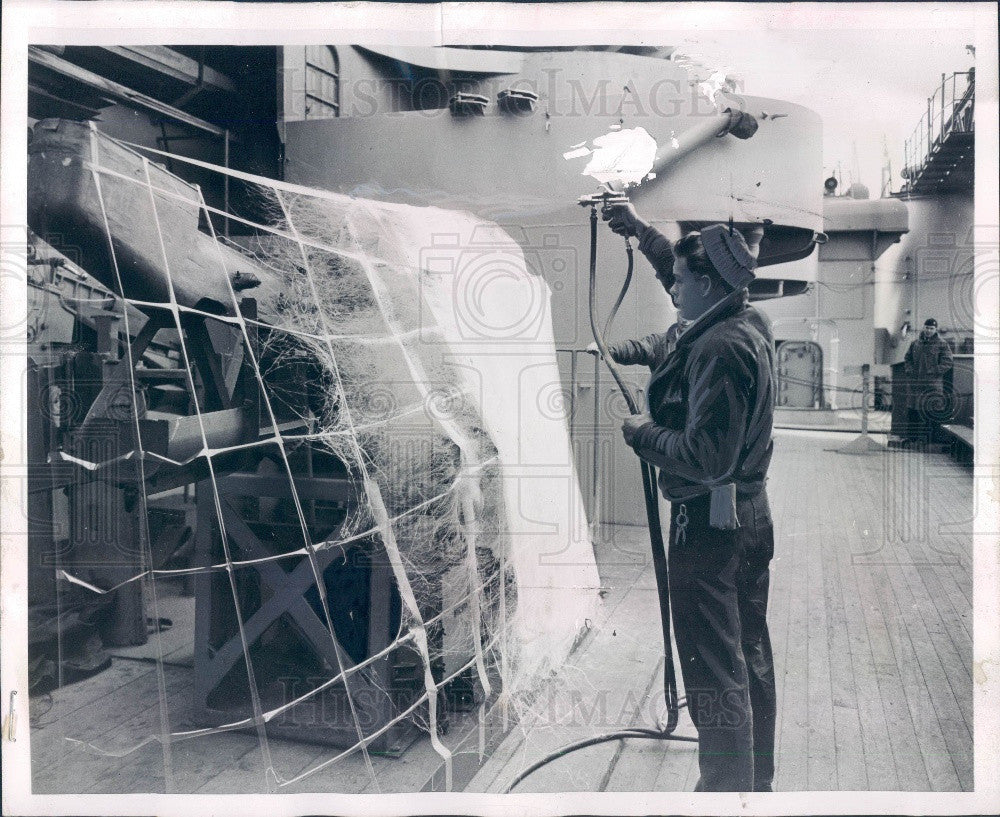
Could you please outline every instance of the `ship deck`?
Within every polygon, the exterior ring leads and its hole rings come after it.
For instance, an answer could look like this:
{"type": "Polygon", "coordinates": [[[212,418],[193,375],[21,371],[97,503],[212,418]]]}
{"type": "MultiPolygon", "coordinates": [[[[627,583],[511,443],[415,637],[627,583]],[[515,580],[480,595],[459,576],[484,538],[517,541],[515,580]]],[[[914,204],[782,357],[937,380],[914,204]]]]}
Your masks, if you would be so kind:
{"type": "MultiPolygon", "coordinates": [[[[973,786],[972,697],[972,474],[943,453],[894,450],[865,456],[832,452],[853,436],[831,432],[778,430],[769,489],[777,533],[769,613],[779,695],[776,791],[831,790],[963,791],[973,786]]],[[[148,647],[117,651],[110,669],[32,701],[33,792],[38,793],[252,793],[270,789],[260,742],[255,733],[225,732],[172,744],[167,753],[155,739],[134,750],[137,743],[159,733],[161,710],[167,712],[173,728],[183,724],[192,689],[193,600],[179,595],[162,597],[159,614],[173,619],[173,628],[161,636],[162,673],[148,647]],[[100,745],[106,755],[76,741],[100,745]]],[[[487,731],[491,752],[480,766],[474,715],[455,721],[444,741],[456,751],[454,787],[471,791],[502,792],[520,769],[570,741],[632,725],[654,726],[663,671],[654,581],[645,528],[607,525],[595,541],[605,600],[602,615],[538,701],[503,735],[494,716],[487,731]]],[[[558,759],[524,781],[517,791],[691,791],[698,776],[694,744],[635,740],[602,744],[558,759]]],[[[370,769],[357,752],[280,791],[400,792],[442,788],[440,761],[424,737],[398,758],[372,756],[370,769]]],[[[329,746],[268,738],[272,767],[284,781],[336,754],[329,746]]],[[[678,734],[694,734],[683,711],[678,734]]]]}

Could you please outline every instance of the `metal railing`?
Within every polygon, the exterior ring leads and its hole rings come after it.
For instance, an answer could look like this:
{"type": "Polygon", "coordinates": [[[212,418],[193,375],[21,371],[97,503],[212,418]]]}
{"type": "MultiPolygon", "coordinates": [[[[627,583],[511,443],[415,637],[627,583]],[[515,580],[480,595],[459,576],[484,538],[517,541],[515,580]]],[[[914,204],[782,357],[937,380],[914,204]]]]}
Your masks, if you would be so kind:
{"type": "Polygon", "coordinates": [[[941,84],[927,100],[927,109],[919,121],[913,133],[906,141],[904,147],[904,168],[901,175],[909,181],[909,188],[922,171],[933,154],[952,132],[974,133],[975,69],[963,72],[956,72],[949,76],[941,74],[941,84]]]}

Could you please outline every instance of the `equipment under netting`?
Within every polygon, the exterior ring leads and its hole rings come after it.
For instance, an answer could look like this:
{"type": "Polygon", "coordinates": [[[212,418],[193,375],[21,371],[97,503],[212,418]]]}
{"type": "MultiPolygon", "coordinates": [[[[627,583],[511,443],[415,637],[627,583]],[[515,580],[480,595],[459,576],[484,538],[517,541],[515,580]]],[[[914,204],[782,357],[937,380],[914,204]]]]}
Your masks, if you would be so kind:
{"type": "Polygon", "coordinates": [[[39,384],[87,395],[74,420],[66,415],[46,442],[50,488],[66,488],[75,524],[69,539],[91,542],[54,566],[59,581],[76,593],[111,601],[118,643],[140,643],[147,637],[142,600],[160,576],[189,577],[196,596],[194,695],[201,725],[151,737],[168,743],[224,728],[257,730],[266,754],[266,734],[283,735],[344,747],[321,767],[352,751],[400,752],[423,729],[446,761],[450,754],[438,739],[449,709],[474,709],[523,688],[544,657],[557,660],[596,603],[597,578],[587,537],[562,548],[570,574],[553,558],[550,577],[510,542],[520,495],[503,470],[517,433],[490,416],[491,390],[459,364],[445,287],[414,266],[405,217],[386,207],[251,177],[241,179],[260,221],[244,220],[241,240],[225,241],[214,233],[216,222],[241,217],[209,207],[198,189],[88,124],[48,119],[37,125],[29,160],[29,223],[59,249],[76,247],[76,263],[110,290],[76,312],[93,353],[69,355],[36,373],[39,384]],[[196,518],[159,500],[174,488],[196,485],[196,518]],[[561,569],[565,588],[552,584],[561,569]]]}

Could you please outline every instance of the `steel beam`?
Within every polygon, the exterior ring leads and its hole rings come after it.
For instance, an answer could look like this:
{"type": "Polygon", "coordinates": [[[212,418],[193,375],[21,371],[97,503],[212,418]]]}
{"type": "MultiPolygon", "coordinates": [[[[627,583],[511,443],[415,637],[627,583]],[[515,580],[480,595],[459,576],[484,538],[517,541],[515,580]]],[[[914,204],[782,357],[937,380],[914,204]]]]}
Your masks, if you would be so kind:
{"type": "Polygon", "coordinates": [[[66,78],[78,82],[111,98],[132,106],[153,112],[221,138],[225,136],[226,130],[215,125],[153,98],[80,67],[58,56],[34,46],[28,46],[29,63],[45,68],[66,78]]]}
{"type": "Polygon", "coordinates": [[[168,47],[157,45],[145,45],[143,46],[102,46],[101,50],[123,60],[191,85],[202,85],[208,89],[233,92],[235,87],[229,77],[202,63],[168,47]]]}

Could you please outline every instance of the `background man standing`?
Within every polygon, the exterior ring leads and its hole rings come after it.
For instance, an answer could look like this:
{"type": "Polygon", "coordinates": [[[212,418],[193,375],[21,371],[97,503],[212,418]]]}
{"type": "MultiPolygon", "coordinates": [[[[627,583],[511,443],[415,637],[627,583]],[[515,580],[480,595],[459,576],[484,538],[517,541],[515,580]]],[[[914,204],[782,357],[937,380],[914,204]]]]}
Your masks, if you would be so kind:
{"type": "Polygon", "coordinates": [[[904,369],[908,378],[907,395],[907,442],[935,442],[939,423],[946,419],[949,410],[944,389],[944,377],[952,369],[953,357],[949,344],[938,334],[938,324],[934,318],[928,318],[919,337],[912,343],[904,358],[904,369]]]}

